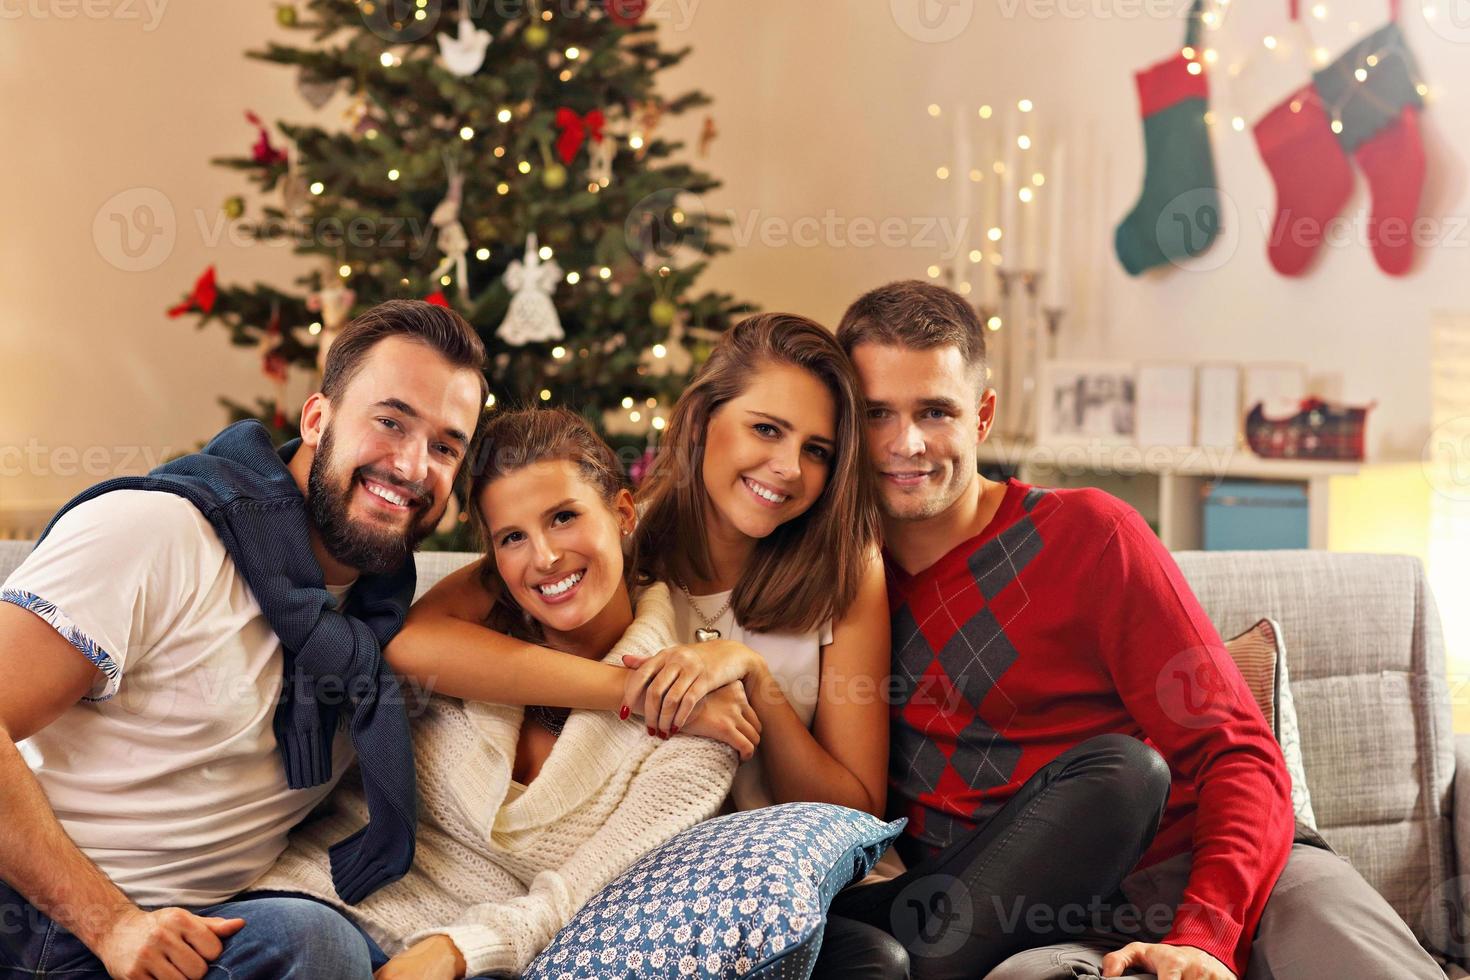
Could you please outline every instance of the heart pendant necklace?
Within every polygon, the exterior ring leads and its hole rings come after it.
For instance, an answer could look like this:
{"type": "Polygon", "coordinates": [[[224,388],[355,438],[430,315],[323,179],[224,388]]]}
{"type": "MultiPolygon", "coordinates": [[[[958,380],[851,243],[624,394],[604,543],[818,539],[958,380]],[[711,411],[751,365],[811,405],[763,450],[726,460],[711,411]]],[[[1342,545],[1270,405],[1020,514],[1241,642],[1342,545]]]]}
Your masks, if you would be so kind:
{"type": "Polygon", "coordinates": [[[679,588],[685,595],[689,605],[696,615],[703,623],[704,627],[696,627],[694,634],[697,642],[707,642],[713,640],[720,639],[722,635],[719,629],[715,628],[714,623],[722,617],[730,607],[733,597],[733,590],[719,610],[711,617],[706,615],[696,602],[692,595],[682,582],[675,581],[679,588]]]}

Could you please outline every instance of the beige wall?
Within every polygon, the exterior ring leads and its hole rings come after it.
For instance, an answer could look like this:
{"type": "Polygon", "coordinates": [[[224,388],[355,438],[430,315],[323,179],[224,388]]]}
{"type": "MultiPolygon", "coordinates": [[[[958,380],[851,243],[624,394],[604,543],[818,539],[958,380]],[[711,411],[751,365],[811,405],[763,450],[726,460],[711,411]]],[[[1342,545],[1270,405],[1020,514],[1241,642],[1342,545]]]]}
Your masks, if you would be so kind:
{"type": "MultiPolygon", "coordinates": [[[[717,262],[710,281],[772,308],[793,308],[832,323],[856,292],[887,279],[920,274],[937,256],[931,247],[852,247],[853,219],[947,219],[952,191],[932,176],[949,154],[948,129],[924,114],[930,101],[1006,104],[1027,96],[1074,148],[1075,202],[1090,183],[1103,197],[1069,221],[1077,297],[1065,340],[1068,355],[1299,361],[1345,375],[1345,396],[1380,401],[1373,443],[1378,452],[1416,456],[1428,428],[1428,313],[1467,307],[1467,240],[1425,256],[1415,275],[1395,282],[1377,273],[1365,248],[1339,248],[1306,280],[1281,280],[1266,265],[1258,220],[1243,221],[1237,251],[1218,271],[1130,281],[1109,257],[1111,224],[1130,207],[1140,181],[1141,144],[1130,73],[1178,44],[1179,20],[1127,15],[1148,7],[1140,0],[1070,0],[1067,11],[1094,10],[1082,19],[1047,13],[1049,0],[980,2],[953,0],[952,10],[969,18],[953,41],[925,44],[898,26],[906,0],[653,0],[672,41],[695,47],[671,86],[698,86],[713,94],[720,132],[706,165],[727,182],[705,205],[758,231],[745,247],[717,262]],[[776,236],[804,216],[840,229],[812,247],[780,243],[776,236]]],[[[0,332],[0,508],[48,507],[113,468],[140,469],[161,450],[187,448],[220,427],[216,395],[266,393],[253,352],[230,349],[218,327],[201,332],[162,313],[211,261],[226,282],[289,282],[302,266],[284,249],[211,240],[221,200],[246,186],[235,174],[207,165],[210,156],[241,153],[254,138],[241,113],[251,107],[269,119],[311,117],[287,70],[246,60],[242,52],[282,33],[267,3],[125,3],[121,0],[0,0],[0,128],[5,134],[0,280],[5,316],[0,332]],[[176,241],[166,258],[143,272],[117,268],[117,231],[107,224],[109,198],[157,189],[175,212],[176,241]]],[[[1438,98],[1428,115],[1437,179],[1431,198],[1440,214],[1470,213],[1460,161],[1470,155],[1465,92],[1470,90],[1470,49],[1434,33],[1411,4],[1404,23],[1438,98]]],[[[1221,181],[1245,213],[1271,205],[1270,184],[1249,137],[1220,127],[1216,147],[1221,181]]],[[[1382,15],[1378,4],[1363,4],[1361,18],[1370,29],[1382,15]]],[[[319,112],[322,120],[338,119],[340,99],[319,112]]]]}

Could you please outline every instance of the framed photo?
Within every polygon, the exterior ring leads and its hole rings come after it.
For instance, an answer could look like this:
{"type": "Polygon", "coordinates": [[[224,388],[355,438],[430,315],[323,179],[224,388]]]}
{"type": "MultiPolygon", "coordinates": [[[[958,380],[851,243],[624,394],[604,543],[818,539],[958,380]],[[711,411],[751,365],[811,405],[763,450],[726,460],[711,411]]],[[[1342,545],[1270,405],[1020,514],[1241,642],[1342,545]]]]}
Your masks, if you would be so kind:
{"type": "Polygon", "coordinates": [[[1188,447],[1193,445],[1195,425],[1195,368],[1192,364],[1155,362],[1139,364],[1137,371],[1137,415],[1135,441],[1140,446],[1188,447]]]}
{"type": "Polygon", "coordinates": [[[1304,365],[1297,363],[1260,363],[1245,365],[1243,373],[1243,390],[1242,413],[1249,413],[1256,404],[1264,404],[1267,416],[1293,415],[1298,411],[1300,403],[1307,393],[1307,371],[1304,365]]]}
{"type": "Polygon", "coordinates": [[[1039,378],[1037,443],[1100,443],[1110,445],[1125,445],[1133,443],[1136,429],[1137,387],[1136,366],[1129,362],[1048,361],[1043,364],[1039,378]]]}
{"type": "Polygon", "coordinates": [[[1242,437],[1244,410],[1242,403],[1241,370],[1237,363],[1201,364],[1198,369],[1196,418],[1197,432],[1197,443],[1200,447],[1232,449],[1239,447],[1242,437]]]}

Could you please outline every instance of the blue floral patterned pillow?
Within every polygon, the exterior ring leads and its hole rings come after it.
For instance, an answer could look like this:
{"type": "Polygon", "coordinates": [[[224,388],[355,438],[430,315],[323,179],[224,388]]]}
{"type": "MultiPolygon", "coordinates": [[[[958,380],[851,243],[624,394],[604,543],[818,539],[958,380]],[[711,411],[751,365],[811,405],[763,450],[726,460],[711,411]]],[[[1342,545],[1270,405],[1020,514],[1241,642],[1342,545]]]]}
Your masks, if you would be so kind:
{"type": "Polygon", "coordinates": [[[610,980],[614,978],[674,977],[806,980],[816,959],[830,902],[840,889],[865,876],[905,825],[904,820],[887,823],[865,813],[830,804],[795,803],[721,816],[697,825],[655,848],[591,899],[530,965],[525,975],[528,980],[610,980]]]}

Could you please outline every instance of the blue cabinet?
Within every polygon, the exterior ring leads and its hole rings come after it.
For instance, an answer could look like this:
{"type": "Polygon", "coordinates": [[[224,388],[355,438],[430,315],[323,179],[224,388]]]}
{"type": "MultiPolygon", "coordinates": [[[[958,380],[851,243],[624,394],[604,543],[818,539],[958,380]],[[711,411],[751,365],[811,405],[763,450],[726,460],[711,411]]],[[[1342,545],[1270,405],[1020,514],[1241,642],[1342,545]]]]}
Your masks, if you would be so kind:
{"type": "Polygon", "coordinates": [[[1203,510],[1202,546],[1206,551],[1304,549],[1309,547],[1310,529],[1307,488],[1305,484],[1240,480],[1223,480],[1206,488],[1203,510]]]}

